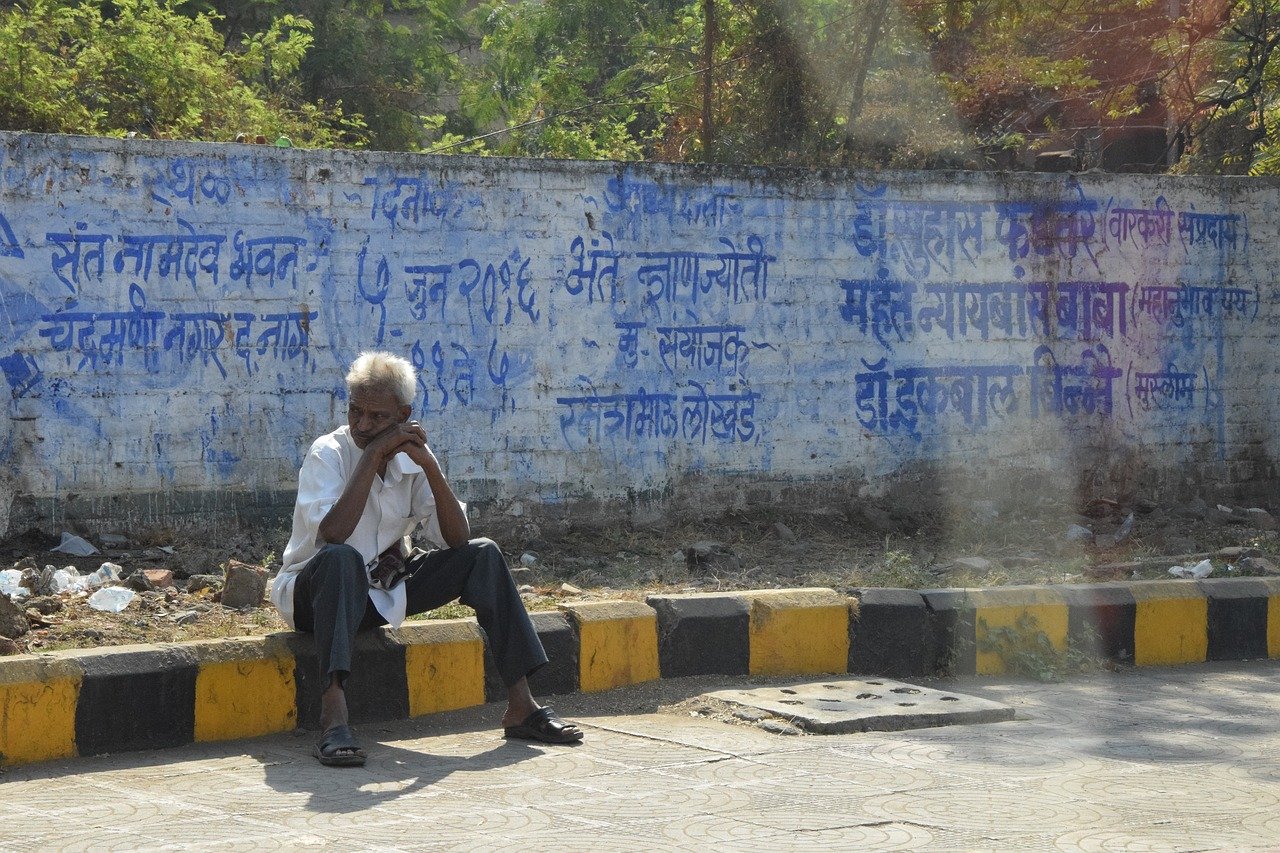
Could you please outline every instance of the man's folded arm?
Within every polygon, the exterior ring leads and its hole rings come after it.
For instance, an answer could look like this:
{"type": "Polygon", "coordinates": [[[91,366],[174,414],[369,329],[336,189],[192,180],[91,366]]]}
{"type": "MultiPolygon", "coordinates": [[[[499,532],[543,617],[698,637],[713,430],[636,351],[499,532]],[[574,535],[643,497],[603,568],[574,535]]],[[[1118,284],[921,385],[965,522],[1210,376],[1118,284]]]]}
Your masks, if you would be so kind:
{"type": "Polygon", "coordinates": [[[437,521],[444,544],[451,548],[459,547],[467,544],[470,539],[470,526],[463,507],[454,494],[433,452],[424,445],[407,447],[405,451],[413,461],[423,469],[434,500],[437,521]]]}
{"type": "Polygon", "coordinates": [[[360,459],[337,499],[329,509],[318,526],[319,539],[325,543],[338,544],[346,542],[357,526],[364,511],[377,469],[378,463],[373,454],[365,453],[360,459]]]}

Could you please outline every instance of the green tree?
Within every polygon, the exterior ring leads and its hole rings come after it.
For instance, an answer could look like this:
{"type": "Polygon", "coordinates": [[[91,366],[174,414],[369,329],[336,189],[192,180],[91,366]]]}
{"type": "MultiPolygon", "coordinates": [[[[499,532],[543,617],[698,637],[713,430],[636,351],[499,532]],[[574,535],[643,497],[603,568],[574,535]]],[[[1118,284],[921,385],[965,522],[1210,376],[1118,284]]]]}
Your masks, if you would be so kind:
{"type": "Polygon", "coordinates": [[[1280,175],[1280,23],[1280,4],[1271,0],[1221,0],[1212,3],[1190,4],[1160,44],[1169,69],[1162,82],[1170,100],[1176,124],[1176,141],[1184,153],[1176,171],[1198,173],[1280,175]]]}
{"type": "Polygon", "coordinates": [[[667,42],[673,9],[671,3],[625,0],[604,4],[580,0],[547,0],[543,2],[493,0],[476,8],[470,17],[481,40],[482,61],[469,69],[461,94],[469,125],[461,129],[476,135],[494,132],[486,147],[498,153],[561,157],[637,159],[648,155],[647,142],[660,128],[666,108],[663,92],[651,90],[670,65],[665,53],[682,49],[667,42]]]}
{"type": "Polygon", "coordinates": [[[863,162],[858,153],[873,149],[875,162],[916,163],[945,151],[949,157],[963,151],[965,144],[908,21],[876,0],[741,0],[701,0],[668,4],[627,1],[602,6],[578,0],[526,0],[516,3],[495,2],[476,11],[486,62],[471,71],[462,99],[478,135],[487,135],[490,149],[508,154],[814,164],[863,162]],[[712,11],[716,26],[708,39],[707,12],[712,11]]]}
{"type": "Polygon", "coordinates": [[[368,146],[384,150],[416,150],[442,125],[453,120],[458,106],[450,101],[449,92],[460,70],[458,55],[473,42],[464,27],[464,0],[211,0],[200,0],[203,9],[217,13],[221,28],[231,44],[240,46],[283,14],[310,21],[312,44],[295,68],[294,79],[304,100],[319,103],[342,103],[359,112],[367,128],[368,146]]]}
{"type": "Polygon", "coordinates": [[[936,79],[923,41],[897,5],[867,0],[807,0],[803,3],[786,3],[775,0],[754,0],[727,6],[724,91],[720,156],[726,159],[818,165],[845,165],[911,167],[966,164],[971,144],[956,121],[952,106],[936,79]]]}
{"type": "Polygon", "coordinates": [[[289,136],[300,144],[324,146],[359,143],[361,127],[357,117],[345,114],[339,106],[298,100],[292,77],[311,42],[309,22],[286,15],[246,40],[243,52],[228,52],[210,14],[184,15],[177,10],[181,0],[118,0],[77,3],[54,0],[33,0],[0,11],[0,127],[6,129],[116,136],[134,131],[158,138],[230,140],[240,131],[289,136]]]}
{"type": "Polygon", "coordinates": [[[1280,171],[1279,0],[612,0],[188,0],[0,0],[0,127],[116,135],[132,130],[172,138],[230,139],[240,130],[272,136],[283,132],[304,144],[532,156],[912,168],[1017,166],[1038,148],[1061,145],[1082,152],[1084,165],[1125,163],[1124,138],[1143,133],[1147,150],[1133,162],[1160,160],[1169,136],[1182,171],[1268,174],[1280,171]]]}

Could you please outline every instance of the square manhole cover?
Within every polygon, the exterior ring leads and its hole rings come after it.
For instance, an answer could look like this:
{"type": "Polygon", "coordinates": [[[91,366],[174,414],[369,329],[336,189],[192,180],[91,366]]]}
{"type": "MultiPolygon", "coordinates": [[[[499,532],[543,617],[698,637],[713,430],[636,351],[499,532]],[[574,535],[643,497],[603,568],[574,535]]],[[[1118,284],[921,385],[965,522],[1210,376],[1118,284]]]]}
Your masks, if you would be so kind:
{"type": "Polygon", "coordinates": [[[784,719],[809,732],[828,734],[871,731],[892,731],[949,725],[1006,721],[1014,718],[1014,708],[990,700],[878,678],[869,680],[837,679],[778,687],[764,687],[741,690],[724,690],[703,694],[704,698],[760,710],[784,719]]]}

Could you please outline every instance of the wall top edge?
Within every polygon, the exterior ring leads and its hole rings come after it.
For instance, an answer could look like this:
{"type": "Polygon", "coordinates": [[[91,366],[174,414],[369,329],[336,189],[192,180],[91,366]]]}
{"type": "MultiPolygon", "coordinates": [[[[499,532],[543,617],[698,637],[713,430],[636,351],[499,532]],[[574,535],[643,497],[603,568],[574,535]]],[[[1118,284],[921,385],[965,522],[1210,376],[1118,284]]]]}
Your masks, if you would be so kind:
{"type": "Polygon", "coordinates": [[[35,133],[22,131],[0,131],[0,147],[15,148],[28,144],[45,148],[63,147],[122,156],[173,156],[176,152],[188,151],[214,157],[231,151],[264,160],[275,159],[335,162],[375,159],[391,162],[412,162],[420,169],[466,169],[482,171],[512,170],[533,171],[550,167],[603,174],[628,172],[666,174],[695,181],[711,178],[787,183],[806,179],[831,182],[854,181],[872,174],[881,179],[924,178],[931,182],[997,180],[1018,183],[1060,185],[1066,179],[1083,184],[1102,183],[1120,178],[1152,186],[1177,185],[1191,189],[1197,186],[1254,187],[1280,187],[1280,177],[1189,175],[1115,173],[1092,170],[1081,172],[1045,172],[998,170],[933,170],[865,169],[779,165],[673,163],[656,161],[586,160],[438,154],[387,151],[310,148],[282,148],[271,145],[228,142],[183,141],[35,133]]]}

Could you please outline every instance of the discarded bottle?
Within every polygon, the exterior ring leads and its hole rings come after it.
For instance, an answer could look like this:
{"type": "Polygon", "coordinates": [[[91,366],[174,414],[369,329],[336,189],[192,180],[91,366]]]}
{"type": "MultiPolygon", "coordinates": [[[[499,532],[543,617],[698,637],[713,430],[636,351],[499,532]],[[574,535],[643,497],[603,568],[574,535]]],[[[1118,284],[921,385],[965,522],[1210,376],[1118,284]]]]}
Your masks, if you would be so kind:
{"type": "Polygon", "coordinates": [[[94,610],[117,613],[123,611],[136,596],[134,592],[126,588],[113,586],[100,588],[90,596],[87,603],[94,610]]]}

